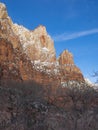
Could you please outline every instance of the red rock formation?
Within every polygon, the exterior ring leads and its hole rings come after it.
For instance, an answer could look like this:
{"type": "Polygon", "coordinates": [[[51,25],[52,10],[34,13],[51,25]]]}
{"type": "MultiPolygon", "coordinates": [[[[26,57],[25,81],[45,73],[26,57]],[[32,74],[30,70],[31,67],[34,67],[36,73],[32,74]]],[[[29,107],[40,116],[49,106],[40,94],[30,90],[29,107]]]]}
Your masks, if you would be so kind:
{"type": "Polygon", "coordinates": [[[12,27],[13,32],[19,37],[22,47],[24,51],[30,59],[31,61],[34,60],[39,60],[39,58],[41,62],[45,61],[50,62],[55,62],[56,60],[56,58],[54,46],[53,42],[49,35],[47,34],[46,29],[44,26],[40,26],[35,29],[34,31],[30,31],[23,27],[15,24],[13,24],[12,27]]]}
{"type": "Polygon", "coordinates": [[[6,8],[4,4],[0,4],[0,53],[0,64],[2,73],[1,75],[1,79],[5,79],[5,78],[23,81],[28,80],[32,80],[44,85],[46,85],[55,81],[57,81],[56,85],[57,84],[67,81],[72,80],[80,81],[84,81],[83,76],[81,72],[74,64],[73,57],[71,53],[70,53],[66,50],[62,53],[58,59],[57,61],[53,41],[47,33],[46,29],[44,26],[40,26],[35,29],[36,30],[30,31],[22,26],[16,25],[18,24],[13,24],[13,23],[7,13],[6,8]]]}
{"type": "Polygon", "coordinates": [[[71,80],[75,80],[80,81],[78,80],[82,81],[83,79],[83,78],[82,74],[80,70],[74,63],[73,56],[68,50],[64,50],[62,54],[59,56],[58,61],[60,65],[60,68],[62,72],[61,72],[63,76],[62,81],[68,81],[70,79],[71,80]]]}
{"type": "Polygon", "coordinates": [[[67,50],[63,51],[63,53],[59,56],[58,60],[60,65],[69,64],[69,65],[73,65],[74,63],[73,59],[73,55],[67,50]]]}
{"type": "Polygon", "coordinates": [[[54,47],[53,42],[50,37],[47,33],[45,27],[40,26],[32,32],[21,26],[14,24],[8,16],[6,9],[4,5],[0,3],[0,130],[36,130],[45,130],[49,129],[58,130],[66,130],[64,129],[71,130],[97,130],[98,126],[98,98],[97,93],[91,87],[87,86],[84,82],[83,76],[80,70],[74,63],[72,54],[65,50],[56,61],[55,55],[55,51],[54,47]],[[14,82],[10,81],[14,80],[14,82]],[[26,82],[31,81],[33,82],[26,82]]]}
{"type": "Polygon", "coordinates": [[[0,19],[3,19],[7,17],[8,16],[5,5],[2,3],[0,3],[0,19]]]}

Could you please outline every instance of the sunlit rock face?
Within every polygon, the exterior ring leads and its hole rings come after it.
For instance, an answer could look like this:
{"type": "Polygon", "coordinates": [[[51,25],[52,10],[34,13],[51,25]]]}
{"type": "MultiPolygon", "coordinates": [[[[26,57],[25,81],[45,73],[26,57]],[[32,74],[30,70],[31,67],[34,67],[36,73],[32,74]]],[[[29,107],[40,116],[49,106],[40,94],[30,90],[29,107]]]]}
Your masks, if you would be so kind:
{"type": "Polygon", "coordinates": [[[64,129],[71,130],[98,130],[98,97],[96,92],[84,82],[83,76],[79,68],[74,64],[73,56],[68,50],[64,50],[64,51],[56,60],[56,55],[53,41],[47,32],[45,26],[38,26],[35,30],[31,31],[22,26],[13,23],[11,19],[8,15],[4,4],[0,3],[0,130],[48,130],[46,129],[53,130],[66,130],[64,129]]]}
{"type": "Polygon", "coordinates": [[[40,26],[38,27],[33,31],[31,31],[27,29],[22,26],[16,25],[18,24],[13,24],[12,28],[14,33],[19,37],[22,47],[25,53],[27,54],[31,61],[32,60],[39,60],[43,62],[44,61],[50,62],[54,62],[56,61],[56,57],[55,52],[53,41],[48,34],[47,35],[46,28],[44,26],[40,26]]]}
{"type": "Polygon", "coordinates": [[[61,71],[62,69],[63,78],[63,82],[65,78],[65,81],[68,81],[70,79],[71,80],[75,80],[80,81],[78,80],[82,81],[83,79],[83,78],[82,74],[80,70],[74,63],[73,57],[72,52],[71,54],[68,50],[64,50],[59,57],[58,60],[61,71]]]}
{"type": "MultiPolygon", "coordinates": [[[[73,55],[67,50],[66,50],[60,55],[58,59],[56,59],[56,54],[53,41],[47,32],[45,27],[41,25],[39,26],[35,29],[31,31],[24,27],[20,25],[16,24],[14,24],[10,17],[8,15],[6,8],[4,4],[0,3],[0,65],[3,66],[7,66],[4,68],[10,68],[10,70],[6,71],[7,74],[8,72],[8,78],[13,77],[16,75],[13,71],[16,67],[17,69],[17,75],[14,79],[19,76],[21,81],[28,80],[32,80],[42,84],[48,84],[55,81],[57,84],[63,82],[64,82],[72,80],[79,81],[84,81],[84,79],[82,74],[79,68],[74,64],[73,55]],[[12,70],[13,76],[11,76],[9,72],[11,72],[12,70]],[[15,67],[12,67],[14,69],[11,69],[13,63],[15,67]]],[[[3,71],[4,67],[2,67],[2,78],[5,71],[3,71]]],[[[7,80],[7,75],[6,78],[7,80]]]]}
{"type": "Polygon", "coordinates": [[[7,11],[5,5],[2,3],[0,3],[0,19],[8,18],[6,17],[8,16],[7,11]]]}
{"type": "Polygon", "coordinates": [[[68,64],[73,65],[74,63],[73,59],[73,55],[67,50],[66,50],[62,52],[58,59],[60,65],[68,64]]]}

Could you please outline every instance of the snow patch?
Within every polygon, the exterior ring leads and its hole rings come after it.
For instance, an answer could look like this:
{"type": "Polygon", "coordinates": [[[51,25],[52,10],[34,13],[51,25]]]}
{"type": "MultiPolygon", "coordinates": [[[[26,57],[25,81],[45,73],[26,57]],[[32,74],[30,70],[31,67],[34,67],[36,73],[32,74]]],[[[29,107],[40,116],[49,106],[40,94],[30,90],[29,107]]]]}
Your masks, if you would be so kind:
{"type": "Polygon", "coordinates": [[[88,85],[93,86],[94,86],[94,82],[93,84],[88,78],[85,78],[85,81],[88,85]]]}
{"type": "Polygon", "coordinates": [[[50,51],[45,47],[43,47],[42,50],[48,52],[46,51],[50,51]]]}

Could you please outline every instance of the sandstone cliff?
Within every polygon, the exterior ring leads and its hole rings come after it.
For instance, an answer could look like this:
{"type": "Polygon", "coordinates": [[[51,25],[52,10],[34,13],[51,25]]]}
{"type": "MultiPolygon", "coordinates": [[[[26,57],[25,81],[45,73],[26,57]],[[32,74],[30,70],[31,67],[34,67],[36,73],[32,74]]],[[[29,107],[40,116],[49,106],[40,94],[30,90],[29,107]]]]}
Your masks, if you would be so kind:
{"type": "Polygon", "coordinates": [[[13,73],[12,77],[16,77],[18,74],[17,78],[22,77],[19,79],[23,81],[26,80],[31,80],[35,81],[39,83],[46,84],[55,80],[56,81],[57,79],[58,83],[67,81],[72,80],[80,81],[84,81],[83,76],[79,68],[74,64],[73,57],[71,53],[65,50],[60,56],[57,60],[56,58],[56,54],[53,41],[49,35],[48,34],[45,27],[40,25],[40,26],[35,29],[36,30],[31,31],[22,26],[13,23],[11,19],[8,15],[6,8],[4,4],[0,3],[0,50],[0,62],[2,73],[2,78],[5,77],[4,75],[6,75],[6,79],[8,74],[8,78],[9,80],[11,76],[8,72],[13,73]],[[13,63],[15,67],[12,69],[8,66],[14,66],[12,65],[13,63]],[[3,66],[7,66],[6,67],[5,71],[3,66]],[[15,68],[16,68],[17,72],[15,74],[15,68]],[[8,68],[10,68],[9,72],[8,68]],[[5,72],[6,70],[6,74],[4,74],[5,72]]]}
{"type": "Polygon", "coordinates": [[[19,25],[13,23],[11,19],[8,15],[6,8],[4,4],[0,3],[0,130],[66,130],[98,130],[98,92],[84,82],[83,76],[79,68],[74,64],[73,56],[68,50],[64,50],[64,52],[56,59],[55,49],[54,46],[53,41],[47,32],[45,26],[38,26],[35,30],[31,31],[19,25]]]}
{"type": "Polygon", "coordinates": [[[42,62],[46,61],[47,62],[55,62],[56,59],[54,46],[53,43],[53,42],[49,35],[47,34],[46,29],[44,26],[40,26],[33,31],[29,31],[29,30],[23,27],[16,24],[13,24],[12,27],[12,29],[16,36],[17,35],[19,37],[22,47],[24,51],[30,59],[31,61],[34,60],[32,61],[36,60],[40,60],[42,62]]]}

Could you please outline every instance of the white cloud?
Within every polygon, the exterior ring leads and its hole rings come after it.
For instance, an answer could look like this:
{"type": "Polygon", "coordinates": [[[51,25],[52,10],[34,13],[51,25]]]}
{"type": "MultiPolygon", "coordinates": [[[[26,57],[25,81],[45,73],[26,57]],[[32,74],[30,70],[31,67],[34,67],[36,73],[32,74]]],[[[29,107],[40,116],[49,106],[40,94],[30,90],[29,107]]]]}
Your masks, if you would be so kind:
{"type": "Polygon", "coordinates": [[[59,35],[53,36],[54,41],[60,41],[58,42],[63,41],[65,41],[78,38],[81,37],[93,34],[98,33],[98,28],[95,29],[82,31],[80,32],[70,33],[72,34],[63,33],[59,35]]]}

